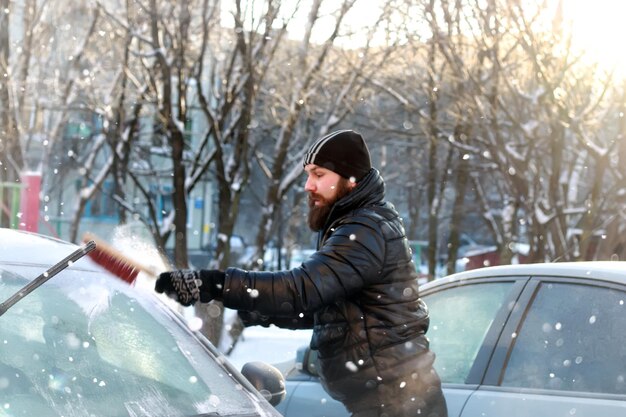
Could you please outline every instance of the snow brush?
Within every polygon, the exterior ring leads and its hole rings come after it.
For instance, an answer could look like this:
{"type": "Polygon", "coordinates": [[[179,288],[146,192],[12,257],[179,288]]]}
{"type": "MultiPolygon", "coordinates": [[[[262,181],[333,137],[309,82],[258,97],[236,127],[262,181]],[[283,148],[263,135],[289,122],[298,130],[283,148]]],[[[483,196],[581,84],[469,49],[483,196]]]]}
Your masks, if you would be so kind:
{"type": "Polygon", "coordinates": [[[88,241],[82,246],[60,261],[31,281],[4,302],[0,303],[0,316],[3,314],[16,303],[36,289],[51,278],[70,266],[85,255],[93,252],[96,247],[96,243],[93,241],[88,241]]]}
{"type": "Polygon", "coordinates": [[[101,239],[90,233],[86,233],[83,237],[83,242],[92,241],[96,243],[96,249],[92,251],[88,254],[91,259],[99,265],[111,273],[117,276],[129,284],[133,285],[140,271],[154,277],[157,275],[156,271],[131,259],[118,250],[106,243],[101,239]]]}

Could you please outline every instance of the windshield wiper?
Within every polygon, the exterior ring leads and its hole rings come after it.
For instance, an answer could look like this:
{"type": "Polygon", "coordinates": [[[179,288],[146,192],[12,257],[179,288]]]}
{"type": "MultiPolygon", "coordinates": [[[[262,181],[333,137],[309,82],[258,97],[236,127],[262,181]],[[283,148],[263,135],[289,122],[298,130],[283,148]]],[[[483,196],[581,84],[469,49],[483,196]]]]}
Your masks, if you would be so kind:
{"type": "Polygon", "coordinates": [[[0,316],[1,316],[16,303],[36,289],[48,280],[74,263],[88,253],[95,249],[96,245],[94,241],[89,241],[62,260],[48,269],[26,285],[5,301],[0,304],[0,316]]]}

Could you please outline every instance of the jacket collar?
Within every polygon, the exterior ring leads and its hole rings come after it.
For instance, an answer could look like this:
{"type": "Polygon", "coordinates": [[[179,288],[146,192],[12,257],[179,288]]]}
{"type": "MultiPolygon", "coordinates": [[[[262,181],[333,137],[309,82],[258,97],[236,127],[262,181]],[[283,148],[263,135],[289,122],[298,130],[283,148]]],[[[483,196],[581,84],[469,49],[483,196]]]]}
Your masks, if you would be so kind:
{"type": "Polygon", "coordinates": [[[333,207],[323,228],[320,232],[320,238],[325,235],[329,227],[338,219],[342,217],[351,211],[358,208],[381,203],[384,199],[385,193],[385,183],[378,170],[372,167],[368,173],[356,186],[351,192],[336,202],[333,207]]]}

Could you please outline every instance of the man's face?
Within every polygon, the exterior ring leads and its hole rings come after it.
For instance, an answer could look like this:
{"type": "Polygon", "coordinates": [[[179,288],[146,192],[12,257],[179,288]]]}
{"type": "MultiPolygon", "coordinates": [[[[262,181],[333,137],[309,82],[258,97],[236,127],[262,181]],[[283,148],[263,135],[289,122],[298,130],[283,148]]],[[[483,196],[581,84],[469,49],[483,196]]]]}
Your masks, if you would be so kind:
{"type": "Polygon", "coordinates": [[[308,194],[308,204],[309,208],[308,221],[309,227],[314,231],[318,231],[322,229],[335,202],[350,192],[356,184],[353,182],[342,177],[338,174],[330,170],[318,166],[314,164],[310,164],[305,167],[305,171],[307,175],[307,180],[305,184],[305,190],[308,194]]]}

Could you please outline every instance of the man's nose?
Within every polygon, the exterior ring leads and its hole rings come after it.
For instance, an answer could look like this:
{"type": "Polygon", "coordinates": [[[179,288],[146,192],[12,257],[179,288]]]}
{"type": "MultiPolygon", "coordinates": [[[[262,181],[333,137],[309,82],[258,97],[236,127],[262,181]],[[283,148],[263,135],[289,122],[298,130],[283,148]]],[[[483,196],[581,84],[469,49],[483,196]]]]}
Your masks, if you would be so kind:
{"type": "Polygon", "coordinates": [[[307,176],[307,180],[305,183],[305,188],[304,186],[305,191],[314,191],[315,187],[314,186],[313,180],[312,182],[310,175],[308,178],[307,176]]]}

